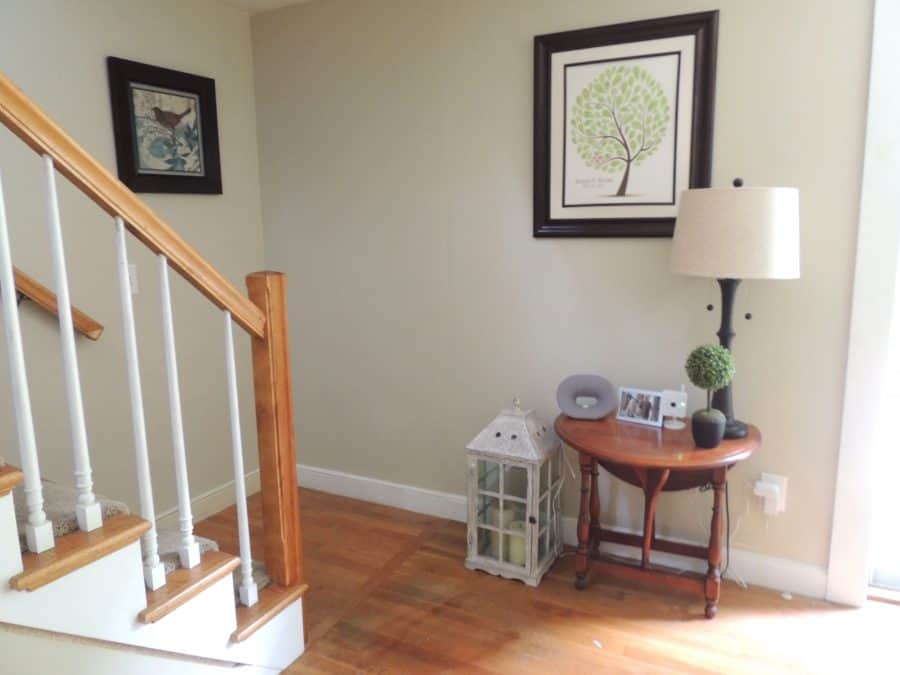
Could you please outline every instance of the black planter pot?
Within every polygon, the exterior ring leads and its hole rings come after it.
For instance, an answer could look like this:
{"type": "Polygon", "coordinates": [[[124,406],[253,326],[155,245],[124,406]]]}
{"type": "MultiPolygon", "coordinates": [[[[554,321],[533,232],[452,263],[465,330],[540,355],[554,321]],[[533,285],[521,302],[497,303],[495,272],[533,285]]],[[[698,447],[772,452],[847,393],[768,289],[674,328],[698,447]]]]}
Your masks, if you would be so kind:
{"type": "Polygon", "coordinates": [[[700,448],[709,449],[717,447],[721,442],[724,435],[726,424],[726,418],[724,414],[718,410],[714,409],[703,409],[695,412],[692,417],[692,432],[695,444],[700,448]]]}

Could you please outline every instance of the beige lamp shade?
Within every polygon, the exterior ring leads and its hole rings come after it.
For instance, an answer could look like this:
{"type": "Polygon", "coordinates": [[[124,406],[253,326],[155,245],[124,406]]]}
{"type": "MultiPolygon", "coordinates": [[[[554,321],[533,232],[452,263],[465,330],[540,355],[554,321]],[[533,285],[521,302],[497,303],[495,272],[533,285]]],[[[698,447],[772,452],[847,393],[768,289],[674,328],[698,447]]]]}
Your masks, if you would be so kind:
{"type": "Polygon", "coordinates": [[[797,188],[779,187],[726,188],[692,189],[683,191],[675,227],[671,260],[671,271],[688,275],[719,278],[750,279],[790,279],[799,277],[799,194],[797,188]]]}

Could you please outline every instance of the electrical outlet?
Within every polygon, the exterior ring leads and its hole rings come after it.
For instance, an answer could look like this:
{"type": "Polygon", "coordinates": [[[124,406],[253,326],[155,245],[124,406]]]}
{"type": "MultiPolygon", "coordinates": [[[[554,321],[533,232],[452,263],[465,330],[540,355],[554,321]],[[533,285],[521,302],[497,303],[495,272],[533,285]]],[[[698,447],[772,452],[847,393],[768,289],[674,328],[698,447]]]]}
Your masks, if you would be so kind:
{"type": "Polygon", "coordinates": [[[776,515],[783,512],[786,508],[786,495],[788,484],[788,477],[767,473],[761,473],[760,479],[754,482],[753,493],[762,498],[763,504],[763,510],[766,515],[776,515]]]}
{"type": "Polygon", "coordinates": [[[137,267],[135,263],[129,263],[128,267],[129,279],[130,286],[132,295],[136,296],[139,292],[139,285],[137,271],[137,267]]]}

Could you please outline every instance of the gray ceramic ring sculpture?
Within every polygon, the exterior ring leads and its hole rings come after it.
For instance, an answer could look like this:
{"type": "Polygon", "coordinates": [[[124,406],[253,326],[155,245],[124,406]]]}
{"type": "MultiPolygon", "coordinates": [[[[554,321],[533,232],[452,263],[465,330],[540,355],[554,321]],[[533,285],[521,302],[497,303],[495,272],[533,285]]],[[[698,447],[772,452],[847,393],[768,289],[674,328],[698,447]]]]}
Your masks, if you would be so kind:
{"type": "Polygon", "coordinates": [[[572,418],[594,420],[604,417],[612,412],[616,407],[616,391],[612,384],[606,379],[598,375],[573,375],[564,379],[560,384],[557,391],[557,402],[559,407],[564,414],[572,418]]]}

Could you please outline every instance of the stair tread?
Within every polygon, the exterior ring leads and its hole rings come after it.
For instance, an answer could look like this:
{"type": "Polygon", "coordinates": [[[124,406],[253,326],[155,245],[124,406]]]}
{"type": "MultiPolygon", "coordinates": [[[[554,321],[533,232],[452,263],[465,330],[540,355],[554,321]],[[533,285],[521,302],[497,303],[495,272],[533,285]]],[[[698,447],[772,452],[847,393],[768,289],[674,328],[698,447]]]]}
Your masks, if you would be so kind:
{"type": "Polygon", "coordinates": [[[77,531],[56,539],[54,548],[40,554],[26,553],[22,556],[23,572],[10,579],[10,586],[16,590],[32,591],[122,548],[140,538],[150,527],[150,523],[134,515],[121,514],[104,521],[103,526],[90,532],[77,531]]]}
{"type": "Polygon", "coordinates": [[[249,638],[290,604],[304,595],[308,587],[307,583],[287,587],[273,583],[260,591],[258,602],[251,607],[240,606],[237,610],[237,627],[231,637],[233,642],[241,642],[249,638]]]}
{"type": "Polygon", "coordinates": [[[147,607],[139,613],[138,620],[143,623],[153,623],[161,619],[221,579],[231,574],[240,562],[238,558],[219,551],[209,551],[202,556],[199,564],[192,568],[179,568],[167,576],[165,585],[154,591],[147,591],[147,607]]]}
{"type": "Polygon", "coordinates": [[[24,474],[16,467],[9,464],[0,466],[0,496],[6,495],[24,481],[24,474]]]}

